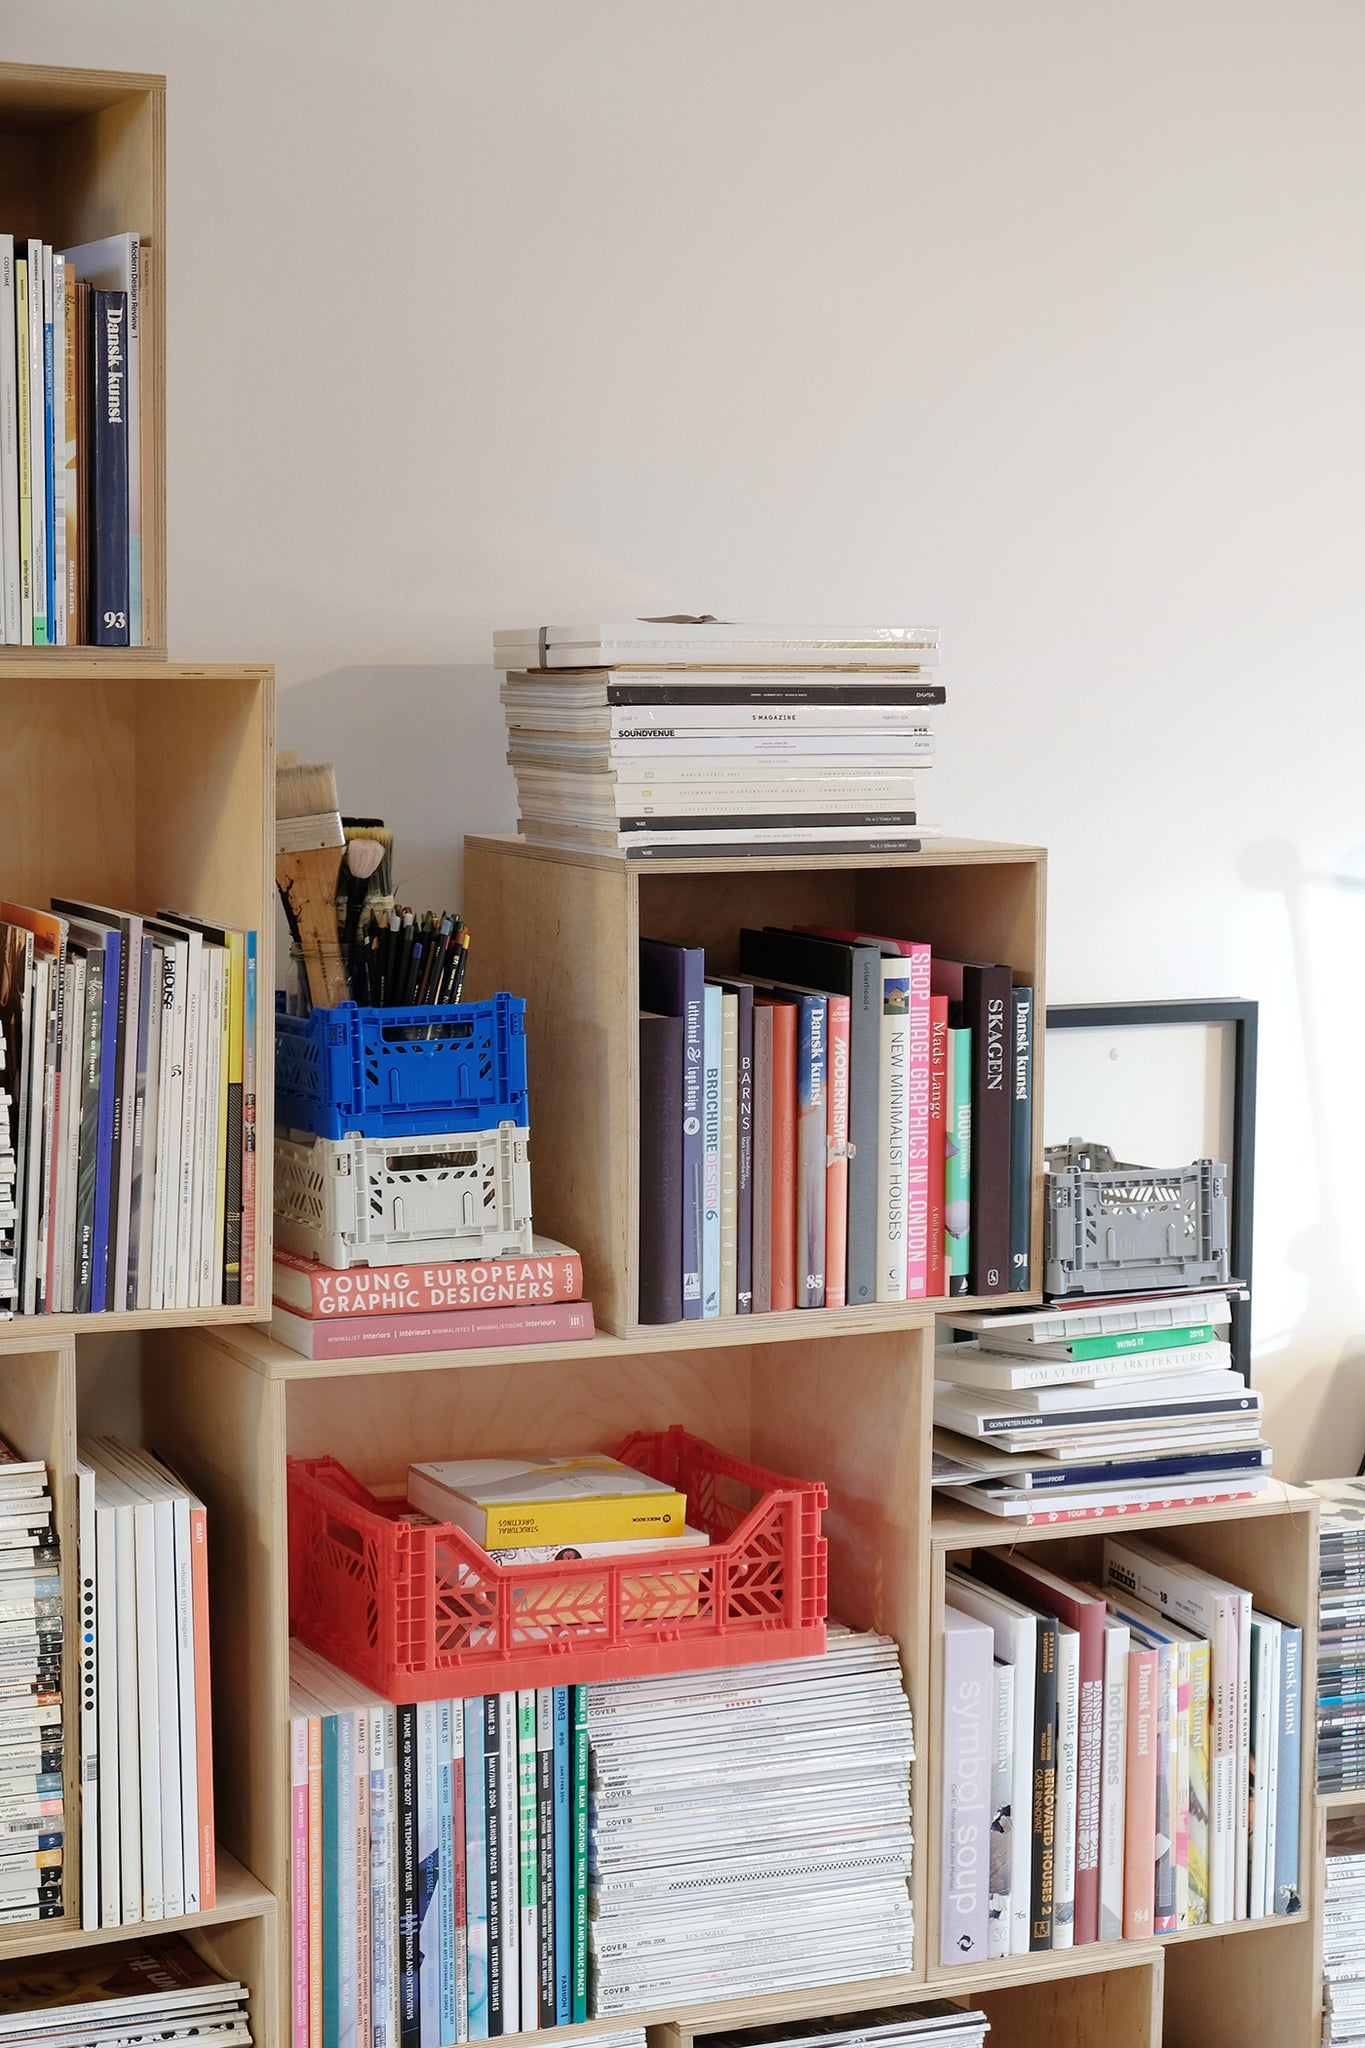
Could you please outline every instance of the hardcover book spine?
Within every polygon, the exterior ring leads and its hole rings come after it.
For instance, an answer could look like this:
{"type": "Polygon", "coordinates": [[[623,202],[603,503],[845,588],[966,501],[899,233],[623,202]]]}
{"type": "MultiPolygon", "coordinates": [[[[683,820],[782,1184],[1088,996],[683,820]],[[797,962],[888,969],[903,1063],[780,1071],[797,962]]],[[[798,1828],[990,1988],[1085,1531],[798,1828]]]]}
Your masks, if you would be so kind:
{"type": "MultiPolygon", "coordinates": [[[[420,1937],[418,1847],[418,1779],[419,1771],[417,1706],[399,1704],[397,1714],[399,1951],[398,1956],[399,2023],[399,2048],[421,2048],[421,2024],[419,1974],[420,1937]]],[[[325,2037],[335,2038],[327,2028],[325,2037]]]]}
{"type": "Polygon", "coordinates": [[[1159,1684],[1158,1655],[1155,1649],[1132,1648],[1129,1661],[1127,1768],[1124,1837],[1124,1888],[1123,1933],[1124,1939],[1147,1939],[1153,1932],[1158,1824],[1157,1800],[1159,1684]]]}
{"type": "Polygon", "coordinates": [[[882,1302],[897,1302],[906,1299],[907,1271],[907,1147],[909,1112],[909,1035],[910,979],[907,963],[900,958],[883,962],[882,1011],[879,1074],[879,1152],[878,1219],[879,1265],[877,1299],[882,1302]]]}
{"type": "Polygon", "coordinates": [[[92,948],[87,960],[85,1011],[82,1050],[82,1085],[76,1197],[76,1254],[74,1307],[76,1313],[90,1313],[95,1265],[96,1194],[100,1143],[102,1034],[104,1019],[104,985],[105,963],[103,955],[92,948]]]}
{"type": "Polygon", "coordinates": [[[703,1318],[702,1266],[704,1141],[703,1134],[704,1052],[705,1016],[702,955],[700,949],[686,949],[683,954],[682,1012],[684,1023],[684,1059],[682,1092],[683,1242],[682,1298],[684,1319],[703,1318]]]}
{"type": "MultiPolygon", "coordinates": [[[[81,492],[82,388],[79,375],[78,319],[78,286],[69,263],[66,268],[63,346],[63,373],[65,392],[64,501],[64,552],[65,584],[63,594],[65,639],[70,646],[82,643],[84,636],[80,602],[81,492]]],[[[0,360],[4,350],[0,343],[0,360]]]]}
{"type": "Polygon", "coordinates": [[[44,365],[44,259],[42,242],[31,238],[28,243],[28,365],[32,572],[31,576],[33,645],[45,645],[51,642],[48,626],[48,571],[46,396],[44,365]]]}
{"type": "Polygon", "coordinates": [[[1014,1760],[1015,1672],[1011,1663],[995,1662],[993,1677],[993,1736],[989,1854],[990,1890],[988,1953],[992,1959],[1010,1953],[1013,1914],[1012,1878],[1013,1822],[1012,1804],[1014,1760]]]}
{"type": "Polygon", "coordinates": [[[703,997],[702,1124],[702,1249],[701,1262],[703,1319],[718,1317],[720,1310],[721,1063],[722,1005],[720,989],[707,985],[703,997]]]}
{"type": "Polygon", "coordinates": [[[639,1093],[639,1320],[645,1324],[673,1323],[683,1318],[682,1273],[683,1185],[682,1137],[677,1110],[683,1083],[683,1019],[674,1016],[642,1015],[639,1021],[640,1088],[639,1093]]]}
{"type": "Polygon", "coordinates": [[[772,1006],[773,1053],[770,1290],[771,1307],[774,1312],[795,1308],[797,1301],[796,1168],[797,1076],[797,1016],[794,1004],[778,1002],[772,1006]]]}
{"type": "Polygon", "coordinates": [[[832,995],[827,998],[827,1073],[825,1283],[824,1306],[841,1307],[847,1304],[848,1239],[850,1038],[850,1000],[847,996],[832,995]]]}
{"type": "Polygon", "coordinates": [[[126,386],[127,294],[97,290],[90,294],[94,326],[92,430],[90,440],[90,535],[91,614],[87,636],[93,645],[129,646],[128,408],[126,386]]]}
{"type": "Polygon", "coordinates": [[[484,1695],[483,1734],[484,1808],[484,1849],[486,1876],[486,1899],[488,2006],[488,2032],[490,2039],[506,2032],[503,1933],[503,1885],[506,1877],[502,1866],[501,1773],[501,1737],[499,1695],[484,1695]]]}
{"type": "Polygon", "coordinates": [[[880,1118],[879,1101],[882,1019],[882,960],[875,946],[852,946],[850,955],[849,1090],[849,1137],[847,1267],[846,1295],[849,1305],[866,1305],[877,1300],[878,1270],[878,1201],[880,1118]]]}
{"type": "Polygon", "coordinates": [[[930,1000],[930,1058],[929,1081],[927,1251],[926,1286],[928,1299],[941,1299],[947,1292],[946,1254],[944,1218],[946,1199],[946,1144],[948,1113],[947,1089],[948,1073],[948,999],[936,994],[930,1000]]]}
{"type": "Polygon", "coordinates": [[[1123,1937],[1124,1835],[1130,1634],[1127,1625],[1112,1623],[1106,1626],[1103,1707],[1103,1767],[1100,1826],[1100,1872],[1098,1918],[1098,1937],[1101,1942],[1117,1941],[1123,1937]]]}
{"type": "Polygon", "coordinates": [[[1189,1645],[1183,1642],[1173,1646],[1176,1669],[1175,1716],[1175,1734],[1172,1746],[1174,1834],[1172,1857],[1175,1892],[1175,1921],[1177,1929],[1190,1925],[1189,1849],[1190,1845],[1190,1686],[1191,1654],[1189,1645]]]}
{"type": "Polygon", "coordinates": [[[241,1302],[250,1306],[257,1301],[257,1059],[258,959],[257,933],[250,929],[245,933],[242,1077],[242,1142],[241,1177],[242,1227],[241,1250],[241,1302]]]}
{"type": "Polygon", "coordinates": [[[929,1140],[932,1050],[930,949],[927,945],[913,944],[907,956],[909,972],[909,1000],[907,1042],[906,1195],[906,1299],[924,1299],[928,1291],[929,1244],[929,1140]]]}
{"type": "Polygon", "coordinates": [[[1279,1702],[1278,1774],[1276,1796],[1275,1850],[1272,1911],[1282,1916],[1300,1912],[1299,1855],[1302,1746],[1302,1628],[1284,1624],[1281,1637],[1281,1680],[1279,1702]]]}
{"type": "Polygon", "coordinates": [[[943,1643],[942,1795],[940,1964],[945,1967],[983,1962],[988,1954],[990,1825],[988,1808],[993,1740],[992,1636],[989,1628],[950,1609],[946,1610],[943,1643]]]}
{"type": "Polygon", "coordinates": [[[744,987],[738,991],[737,1028],[737,1202],[736,1225],[736,1309],[741,1315],[753,1312],[754,1099],[754,1008],[752,988],[744,987]]]}
{"type": "Polygon", "coordinates": [[[752,1198],[752,1313],[768,1313],[772,1307],[771,1288],[773,1132],[773,1007],[756,1002],[753,1009],[754,1077],[753,1189],[752,1198]]]}
{"type": "Polygon", "coordinates": [[[489,2038],[488,1985],[488,1946],[484,1726],[485,1701],[480,1696],[463,1702],[466,1875],[466,1948],[468,2040],[481,2041],[489,2038]]]}
{"type": "Polygon", "coordinates": [[[1058,1653],[1058,1714],[1055,1831],[1053,1949],[1071,1948],[1075,1942],[1075,1923],[1079,1717],[1079,1637],[1073,1629],[1059,1628],[1058,1653]]]}
{"type": "Polygon", "coordinates": [[[342,1928],[341,1923],[341,1808],[339,1778],[339,1715],[332,1714],[322,1717],[323,1993],[323,2039],[339,2042],[341,2019],[342,1928]]]}
{"type": "Polygon", "coordinates": [[[1188,1789],[1189,1819],[1187,1863],[1188,1925],[1208,1924],[1210,1905],[1210,1758],[1211,1650],[1207,1641],[1193,1641],[1190,1646],[1189,1667],[1189,1744],[1188,1789]]]}
{"type": "Polygon", "coordinates": [[[1053,1945],[1054,1894],[1056,1850],[1056,1784],[1058,1716],[1058,1625],[1054,1617],[1040,1615],[1037,1620],[1034,1708],[1034,1749],[1030,1907],[1030,1951],[1050,1950],[1053,1945]]]}
{"type": "Polygon", "coordinates": [[[803,995],[798,999],[796,1168],[797,1174],[796,1241],[796,1274],[797,1306],[805,1309],[824,1306],[827,1156],[827,1003],[824,997],[803,995]]]}
{"type": "Polygon", "coordinates": [[[586,1711],[586,1692],[583,1686],[570,1687],[572,1714],[572,1955],[572,2014],[575,2025],[587,2018],[588,1966],[589,1744],[586,1711]]]}
{"type": "Polygon", "coordinates": [[[553,1724],[555,1915],[555,1979],[556,2025],[570,2025],[573,2006],[573,1867],[572,1744],[570,1688],[558,1684],[554,1689],[553,1724]]]}
{"type": "Polygon", "coordinates": [[[322,2048],[324,2025],[325,1939],[325,1848],[323,1762],[323,1720],[321,1716],[309,1716],[309,1733],[309,1980],[308,2031],[305,2038],[309,2048],[322,2048]]]}
{"type": "Polygon", "coordinates": [[[972,1036],[969,1028],[950,1025],[948,1037],[948,1122],[945,1137],[946,1160],[944,1225],[948,1296],[962,1296],[968,1294],[971,1256],[972,1116],[971,1080],[972,1036]]]}
{"type": "Polygon", "coordinates": [[[45,487],[46,561],[46,611],[48,644],[57,645],[60,639],[57,605],[57,555],[58,551],[56,485],[56,362],[54,338],[56,311],[56,267],[52,248],[45,245],[43,255],[44,296],[43,307],[44,483],[45,487]]]}
{"type": "Polygon", "coordinates": [[[1013,1292],[1027,1292],[1031,1285],[1031,1240],[1033,1163],[1032,1140],[1032,1082],[1034,1015],[1034,993],[1031,987],[1016,987],[1012,992],[1010,1184],[1010,1262],[1009,1289],[1013,1292]]]}
{"type": "Polygon", "coordinates": [[[720,1124],[720,1315],[731,1316],[738,1313],[738,998],[734,992],[721,991],[720,1124]]]}
{"type": "Polygon", "coordinates": [[[34,645],[32,565],[32,492],[30,358],[28,342],[29,312],[29,275],[27,256],[15,258],[16,390],[16,431],[21,631],[21,644],[34,645]]]}
{"type": "Polygon", "coordinates": [[[0,500],[3,504],[3,522],[0,534],[0,630],[7,645],[22,643],[22,618],[20,592],[18,405],[14,240],[12,233],[0,233],[0,500]]]}
{"type": "Polygon", "coordinates": [[[964,1021],[972,1031],[972,1130],[974,1167],[972,1176],[969,1292],[978,1296],[1001,1294],[1009,1290],[1010,1240],[1010,1139],[1011,1135],[1010,1042],[1012,987],[1009,967],[968,965],[963,970],[964,1021]]]}
{"type": "Polygon", "coordinates": [[[554,1759],[554,1687],[541,1686],[536,1693],[536,1825],[538,1856],[538,2000],[539,2026],[543,2031],[556,2025],[555,1980],[554,1759]]]}
{"type": "Polygon", "coordinates": [[[243,1080],[245,1000],[244,980],[245,970],[244,934],[230,931],[228,939],[229,993],[225,1144],[223,1171],[225,1214],[223,1251],[222,1298],[225,1304],[237,1305],[241,1303],[243,1213],[243,1080]]]}
{"type": "Polygon", "coordinates": [[[307,2048],[309,2021],[308,1933],[309,1929],[308,1846],[308,1715],[293,1715],[290,1724],[291,1758],[291,2005],[294,2042],[307,2048]]]}

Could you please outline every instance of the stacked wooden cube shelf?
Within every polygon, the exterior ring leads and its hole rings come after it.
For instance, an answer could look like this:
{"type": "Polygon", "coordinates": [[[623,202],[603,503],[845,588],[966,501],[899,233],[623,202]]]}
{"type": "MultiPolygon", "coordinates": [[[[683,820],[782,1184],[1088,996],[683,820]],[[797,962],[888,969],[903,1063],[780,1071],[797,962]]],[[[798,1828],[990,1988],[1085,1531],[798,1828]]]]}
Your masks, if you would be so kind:
{"type": "Polygon", "coordinates": [[[165,519],[165,80],[162,76],[0,63],[0,228],[19,238],[38,237],[59,250],[126,231],[140,236],[141,474],[143,645],[139,648],[25,648],[0,644],[0,667],[37,661],[47,677],[89,662],[118,669],[166,654],[165,519]]]}

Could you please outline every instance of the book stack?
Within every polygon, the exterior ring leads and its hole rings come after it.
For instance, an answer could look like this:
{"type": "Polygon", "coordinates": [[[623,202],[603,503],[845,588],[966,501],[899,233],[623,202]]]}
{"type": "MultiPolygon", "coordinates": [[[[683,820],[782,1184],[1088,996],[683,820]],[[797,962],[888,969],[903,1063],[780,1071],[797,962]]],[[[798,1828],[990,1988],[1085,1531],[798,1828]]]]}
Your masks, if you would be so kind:
{"type": "Polygon", "coordinates": [[[117,234],[67,250],[4,233],[0,237],[0,633],[7,645],[143,645],[140,275],[146,254],[136,233],[117,234]]]}
{"type": "Polygon", "coordinates": [[[1328,1817],[1323,1928],[1324,2002],[1322,2048],[1359,2048],[1365,2041],[1365,1825],[1359,1815],[1328,1817]]]}
{"type": "Polygon", "coordinates": [[[935,1999],[912,2006],[892,2007],[697,2036],[706,2048],[901,2048],[902,2042],[914,2048],[982,2048],[990,2027],[985,2014],[950,2001],[935,1999]]]}
{"type": "Polygon", "coordinates": [[[600,2016],[905,1972],[912,1967],[910,1769],[913,1756],[911,1717],[893,1641],[832,1626],[823,1657],[587,1687],[586,1723],[591,1752],[591,1942],[595,2011],[600,2016]]]}
{"type": "Polygon", "coordinates": [[[152,1940],[90,1948],[73,1955],[22,1959],[0,1965],[0,2041],[7,2048],[146,2048],[146,2044],[212,2043],[214,2048],[251,2048],[246,1986],[223,1977],[177,1934],[152,1940]]]}
{"type": "Polygon", "coordinates": [[[1320,1499],[1320,1593],[1317,1682],[1318,1750],[1318,1787],[1321,1792],[1365,1791],[1365,1477],[1304,1482],[1320,1499]]]}
{"type": "Polygon", "coordinates": [[[1006,965],[951,962],[917,941],[825,926],[741,930],[725,958],[711,962],[703,949],[644,938],[640,944],[640,1319],[644,1322],[1022,1291],[1029,1287],[1032,1151],[1033,994],[1006,965]]]}
{"type": "Polygon", "coordinates": [[[0,1241],[1,1307],[24,1315],[217,1306],[255,1300],[256,1072],[256,935],[164,910],[149,918],[56,898],[47,912],[0,903],[0,1026],[14,1193],[14,1265],[7,1270],[0,1241]]]}
{"type": "Polygon", "coordinates": [[[61,1917],[65,1835],[62,1669],[63,1611],[58,1548],[46,1467],[41,1461],[22,1461],[10,1445],[0,1440],[0,1611],[5,1623],[0,1644],[0,1855],[0,1925],[61,1917]]]}
{"type": "Polygon", "coordinates": [[[495,633],[494,665],[507,672],[502,689],[523,836],[546,842],[616,850],[640,860],[687,852],[717,856],[820,848],[828,852],[916,849],[930,828],[921,822],[914,776],[933,763],[933,737],[923,712],[945,698],[931,672],[938,659],[938,633],[921,628],[805,627],[672,619],[520,629],[495,633]]]}
{"type": "Polygon", "coordinates": [[[83,1928],[106,1928],[196,1913],[216,1903],[206,1510],[160,1459],[106,1438],[81,1444],[76,1470],[83,1605],[80,1734],[83,1928]]]}
{"type": "Polygon", "coordinates": [[[274,1249],[271,1334],[280,1342],[314,1360],[410,1354],[501,1345],[580,1341],[594,1335],[592,1305],[583,1300],[582,1259],[566,1245],[537,1235],[528,1254],[495,1259],[416,1259],[404,1265],[329,1267],[303,1253],[274,1249]]]}
{"type": "MultiPolygon", "coordinates": [[[[583,1689],[563,1686],[396,1706],[351,1680],[296,1641],[291,1646],[293,2040],[353,2038],[392,2048],[411,2038],[446,2044],[582,2022],[588,2015],[588,1753],[583,1689]]],[[[638,2034],[604,2037],[616,2048],[643,2048],[638,2034]]]]}
{"type": "Polygon", "coordinates": [[[1301,1629],[1253,1608],[1251,1594],[1141,1541],[1104,1540],[1102,1586],[1061,1577],[1025,1554],[981,1549],[948,1570],[943,1641],[940,1961],[944,1966],[1299,1911],[1301,1629]],[[989,1809],[981,1790],[989,1757],[989,1809]]]}
{"type": "Polygon", "coordinates": [[[1271,1450],[1260,1438],[1261,1398],[1236,1374],[1224,1332],[1232,1311],[1224,1293],[1098,1299],[1006,1314],[957,1312],[945,1319],[969,1340],[940,1344],[935,1356],[933,1485],[961,1501],[1019,1525],[1130,1516],[1174,1506],[1202,1506],[1251,1498],[1271,1485],[1271,1450]]]}

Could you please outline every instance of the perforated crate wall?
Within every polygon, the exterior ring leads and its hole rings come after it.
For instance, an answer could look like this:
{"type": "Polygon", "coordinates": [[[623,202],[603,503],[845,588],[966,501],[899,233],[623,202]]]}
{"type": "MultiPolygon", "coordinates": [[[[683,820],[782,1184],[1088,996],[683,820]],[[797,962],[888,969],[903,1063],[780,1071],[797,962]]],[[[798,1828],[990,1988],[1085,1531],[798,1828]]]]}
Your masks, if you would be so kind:
{"type": "Polygon", "coordinates": [[[275,1239],[283,1248],[313,1257],[332,1268],[397,1263],[409,1258],[489,1259],[529,1254],[533,1250],[527,1129],[510,1122],[491,1130],[381,1139],[354,1136],[339,1140],[275,1135],[275,1239]]]}
{"type": "Polygon", "coordinates": [[[276,1126],[337,1139],[353,1134],[381,1137],[482,1130],[507,1122],[526,1125],[528,1116],[524,999],[501,993],[478,1003],[375,1009],[348,1003],[298,1018],[276,1010],[276,1126]]]}

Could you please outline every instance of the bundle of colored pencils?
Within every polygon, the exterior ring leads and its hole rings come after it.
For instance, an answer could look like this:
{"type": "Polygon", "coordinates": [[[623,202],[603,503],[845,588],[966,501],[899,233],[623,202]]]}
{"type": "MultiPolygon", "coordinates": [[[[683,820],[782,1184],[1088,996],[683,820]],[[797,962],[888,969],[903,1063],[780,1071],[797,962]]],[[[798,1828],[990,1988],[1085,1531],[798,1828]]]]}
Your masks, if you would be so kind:
{"type": "Polygon", "coordinates": [[[366,1007],[408,1007],[427,1004],[444,1005],[459,1002],[465,975],[470,935],[458,914],[415,913],[410,907],[395,906],[391,912],[378,912],[357,930],[347,952],[347,972],[354,1001],[366,1007]]]}

